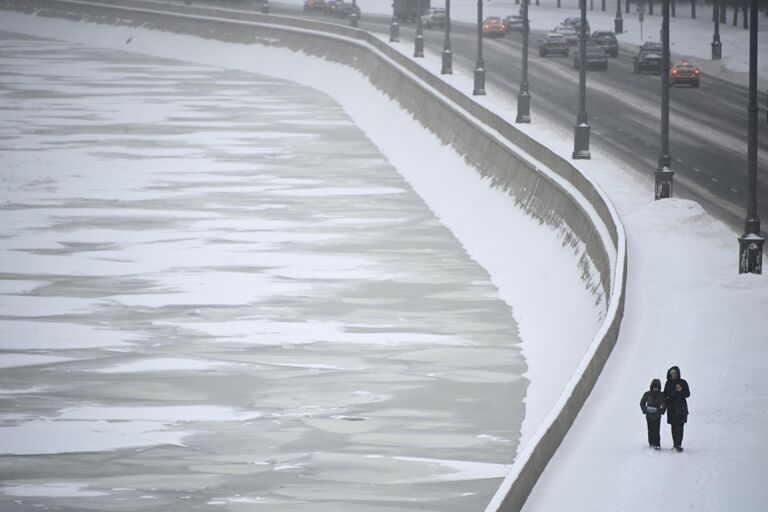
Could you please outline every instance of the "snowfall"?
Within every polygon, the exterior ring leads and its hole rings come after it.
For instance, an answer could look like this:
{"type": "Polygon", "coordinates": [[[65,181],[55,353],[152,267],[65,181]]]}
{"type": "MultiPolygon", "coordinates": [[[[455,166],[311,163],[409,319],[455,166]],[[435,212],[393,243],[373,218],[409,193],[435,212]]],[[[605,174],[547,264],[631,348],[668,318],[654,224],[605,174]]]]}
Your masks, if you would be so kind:
{"type": "MultiPolygon", "coordinates": [[[[419,368],[418,390],[411,410],[384,408],[386,414],[349,416],[349,409],[391,399],[385,392],[402,369],[387,367],[385,386],[370,381],[368,389],[349,389],[343,405],[323,403],[321,389],[290,404],[290,385],[262,403],[283,410],[285,418],[270,412],[274,424],[295,416],[318,431],[342,434],[380,451],[331,456],[293,431],[265,432],[267,444],[287,443],[294,452],[283,460],[202,454],[193,462],[200,473],[183,487],[156,474],[118,483],[118,479],[4,482],[1,492],[16,504],[31,499],[100,499],[138,490],[148,503],[176,490],[178,501],[220,481],[210,475],[220,469],[228,475],[281,474],[320,468],[307,489],[289,489],[282,498],[329,500],[321,484],[330,479],[343,488],[377,475],[383,466],[391,477],[389,489],[407,484],[420,509],[430,509],[430,498],[419,493],[424,483],[457,485],[456,510],[487,502],[509,465],[556,399],[586,347],[568,341],[588,338],[600,321],[600,312],[589,306],[551,322],[548,311],[532,307],[548,298],[537,295],[537,279],[561,281],[563,293],[553,310],[587,296],[571,274],[544,276],[535,272],[536,258],[519,256],[514,242],[477,227],[476,220],[502,214],[511,221],[504,229],[534,245],[556,249],[557,241],[506,203],[457,156],[352,71],[319,72],[331,65],[275,48],[247,47],[125,27],[101,27],[2,13],[0,30],[66,41],[76,50],[102,48],[186,62],[183,72],[199,78],[203,66],[259,74],[312,87],[335,101],[344,114],[324,123],[355,124],[375,147],[355,154],[362,166],[393,166],[403,178],[391,174],[386,183],[334,186],[307,181],[307,177],[266,176],[263,183],[243,184],[241,159],[259,157],[260,145],[244,148],[241,140],[217,140],[219,117],[204,118],[213,105],[200,82],[201,101],[176,111],[157,103],[158,112],[128,110],[98,94],[108,138],[98,158],[173,158],[178,137],[165,133],[165,148],[140,147],[130,129],[134,120],[150,124],[169,112],[175,120],[210,124],[201,137],[221,147],[225,184],[206,173],[202,154],[189,153],[176,172],[131,174],[136,165],[117,170],[121,180],[93,186],[98,159],[72,174],[55,174],[64,153],[91,143],[76,134],[63,138],[52,125],[84,118],[82,109],[73,109],[67,121],[45,110],[37,114],[48,127],[27,136],[32,152],[17,161],[34,166],[8,169],[11,152],[3,152],[4,220],[15,235],[2,239],[4,273],[16,276],[2,281],[3,367],[36,371],[65,398],[59,405],[35,400],[50,391],[29,378],[29,385],[2,389],[18,406],[3,409],[3,454],[78,452],[77,465],[89,465],[81,426],[90,426],[101,451],[136,447],[136,462],[160,464],[193,441],[203,443],[200,430],[216,428],[243,442],[248,428],[265,413],[239,399],[205,406],[206,386],[174,407],[124,407],[84,403],[76,387],[80,378],[97,385],[112,381],[108,396],[135,403],[149,390],[113,384],[132,377],[153,383],[157,401],[170,401],[175,389],[158,378],[158,369],[185,380],[185,372],[248,372],[249,365],[270,369],[265,379],[297,378],[329,387],[335,379],[313,380],[319,374],[361,372],[380,361],[373,352],[412,343],[436,347],[394,351],[419,368]],[[483,326],[461,318],[453,327],[466,329],[466,337],[426,325],[436,319],[406,317],[407,335],[393,338],[395,326],[374,324],[378,308],[388,308],[388,299],[372,291],[357,298],[354,332],[366,335],[366,354],[349,353],[350,326],[333,324],[334,304],[306,326],[286,325],[278,317],[300,313],[269,297],[288,295],[324,301],[339,291],[333,280],[448,282],[438,265],[427,275],[402,276],[405,267],[385,257],[375,265],[358,254],[297,257],[282,236],[286,229],[299,232],[300,242],[315,252],[335,237],[361,236],[350,224],[363,223],[365,233],[414,220],[383,216],[389,198],[409,194],[408,205],[424,226],[410,235],[442,240],[471,290],[445,290],[440,299],[482,303],[497,314],[484,314],[483,326]],[[517,425],[519,432],[482,432],[468,424],[464,432],[438,438],[421,456],[403,456],[396,428],[383,438],[367,431],[411,421],[423,429],[404,438],[405,445],[419,446],[455,414],[445,403],[440,418],[419,417],[416,405],[429,397],[433,366],[450,375],[432,384],[477,383],[520,394],[525,381],[525,417],[494,418],[503,425],[517,425]],[[302,231],[286,212],[272,212],[266,204],[239,205],[255,211],[269,246],[252,255],[251,228],[219,212],[202,219],[185,209],[189,189],[220,206],[236,192],[268,194],[276,204],[307,195],[321,201],[327,229],[302,231]],[[157,201],[172,201],[178,208],[150,226],[151,239],[122,240],[114,234],[151,221],[144,211],[115,221],[116,201],[142,202],[148,192],[157,201]],[[272,320],[265,323],[259,309],[243,309],[234,323],[191,307],[203,301],[228,307],[255,300],[253,292],[237,296],[240,286],[261,291],[272,320]],[[378,198],[369,218],[353,219],[332,205],[337,198],[349,203],[358,192],[378,198]],[[244,359],[233,345],[270,346],[299,350],[300,358],[277,350],[264,360],[244,359]],[[491,366],[500,357],[495,371],[462,368],[468,346],[485,348],[477,364],[491,366]],[[143,337],[126,336],[124,309],[142,313],[143,337]],[[73,341],[56,322],[70,314],[84,318],[73,341]],[[334,350],[330,355],[307,353],[318,332],[334,350]],[[51,282],[50,277],[69,273],[90,276],[84,283],[51,282]],[[207,241],[199,261],[186,261],[196,239],[207,241]],[[24,215],[8,216],[20,196],[32,206],[24,215]],[[242,269],[210,268],[224,254],[242,269]],[[331,273],[319,291],[311,279],[320,271],[331,273]],[[199,271],[200,280],[172,271],[181,266],[199,271]],[[125,274],[148,273],[148,279],[119,279],[125,274]],[[98,229],[82,229],[106,212],[98,229]],[[103,302],[104,287],[122,289],[103,302]],[[249,264],[269,270],[265,274],[244,271],[249,264]],[[63,192],[73,203],[57,208],[63,192]],[[442,174],[415,172],[440,166],[442,174]],[[354,460],[359,472],[341,469],[354,460]],[[15,337],[5,336],[12,321],[15,337]],[[163,258],[154,258],[158,241],[163,258]],[[450,368],[440,367],[450,353],[450,368]]],[[[626,309],[620,339],[592,395],[526,504],[525,510],[759,510],[768,507],[768,443],[764,434],[768,423],[768,350],[762,330],[768,299],[766,276],[737,275],[737,234],[693,202],[675,199],[653,202],[651,174],[614,161],[595,144],[591,160],[577,165],[600,183],[618,209],[627,230],[629,261],[626,309]],[[662,378],[671,365],[679,365],[692,390],[684,454],[671,453],[669,433],[664,428],[661,453],[648,449],[638,401],[652,378],[662,378]]],[[[540,115],[533,104],[533,124],[520,129],[569,155],[572,133],[540,115]]],[[[738,78],[744,64],[729,54],[743,52],[744,32],[735,29],[725,42],[721,73],[738,78]]],[[[262,496],[233,493],[208,501],[230,509],[269,502],[262,496]]],[[[459,69],[445,80],[470,91],[471,70],[459,69]]],[[[244,77],[232,77],[236,106],[244,104],[244,77]]],[[[179,93],[158,77],[158,92],[171,100],[179,93]]],[[[127,58],[112,70],[119,77],[138,65],[127,58]]],[[[381,490],[367,497],[383,508],[390,496],[381,490]]],[[[429,55],[422,65],[438,71],[438,56],[429,55]]],[[[506,93],[489,86],[486,104],[506,93]]],[[[84,96],[75,77],[66,94],[84,96]]],[[[109,87],[135,87],[125,76],[109,87]]],[[[513,119],[513,101],[500,111],[513,119]]],[[[39,90],[54,87],[43,79],[34,86],[39,90]]],[[[551,9],[558,20],[572,13],[551,9]]],[[[432,508],[448,511],[450,500],[432,508]]],[[[304,130],[282,135],[300,139],[304,130]]],[[[401,380],[400,395],[412,393],[401,380]]],[[[564,257],[556,268],[571,269],[564,257]]],[[[356,245],[345,238],[334,246],[356,245]]],[[[72,462],[58,457],[59,468],[72,462]]],[[[397,46],[407,54],[408,40],[397,46]]]]}

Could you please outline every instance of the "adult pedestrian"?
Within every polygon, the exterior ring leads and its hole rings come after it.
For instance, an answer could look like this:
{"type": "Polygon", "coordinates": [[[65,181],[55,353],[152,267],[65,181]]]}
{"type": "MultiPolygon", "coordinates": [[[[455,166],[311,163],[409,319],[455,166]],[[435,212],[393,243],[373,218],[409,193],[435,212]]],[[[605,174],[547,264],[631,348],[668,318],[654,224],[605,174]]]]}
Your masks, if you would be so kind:
{"type": "Polygon", "coordinates": [[[682,445],[684,432],[684,427],[687,422],[689,412],[686,398],[690,396],[689,386],[686,380],[681,378],[680,370],[678,366],[672,366],[667,373],[667,380],[664,389],[664,394],[666,398],[667,412],[667,421],[671,426],[671,432],[673,440],[674,449],[679,452],[683,451],[682,445]]]}

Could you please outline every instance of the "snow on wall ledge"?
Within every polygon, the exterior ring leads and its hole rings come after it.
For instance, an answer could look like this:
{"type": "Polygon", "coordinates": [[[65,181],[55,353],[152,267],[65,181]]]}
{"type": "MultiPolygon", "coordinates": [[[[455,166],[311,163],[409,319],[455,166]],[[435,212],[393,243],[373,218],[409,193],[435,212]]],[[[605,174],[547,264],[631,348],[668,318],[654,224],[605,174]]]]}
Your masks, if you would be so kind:
{"type": "Polygon", "coordinates": [[[564,437],[594,385],[616,341],[623,311],[626,258],[624,230],[611,204],[593,181],[547,147],[516,130],[514,126],[364,31],[314,21],[135,0],[118,0],[108,4],[60,0],[1,0],[0,7],[6,11],[0,20],[0,29],[261,73],[311,86],[334,97],[463,244],[469,254],[487,269],[501,296],[514,309],[520,330],[530,383],[526,399],[526,414],[516,461],[487,510],[519,511],[533,486],[564,437]]]}

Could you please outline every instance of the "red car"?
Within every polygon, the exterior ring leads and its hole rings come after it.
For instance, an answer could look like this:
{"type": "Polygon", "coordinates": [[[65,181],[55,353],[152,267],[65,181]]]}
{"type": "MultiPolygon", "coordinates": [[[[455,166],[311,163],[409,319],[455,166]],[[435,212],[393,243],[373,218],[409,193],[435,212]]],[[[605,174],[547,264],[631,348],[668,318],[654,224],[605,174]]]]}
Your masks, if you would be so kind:
{"type": "Polygon", "coordinates": [[[690,85],[691,87],[698,88],[700,84],[701,69],[685,61],[679,63],[673,64],[670,70],[670,79],[669,81],[670,87],[677,85],[690,85]]]}
{"type": "Polygon", "coordinates": [[[507,26],[503,22],[501,18],[497,17],[489,17],[484,20],[483,25],[483,36],[488,37],[504,37],[507,31],[507,26]]]}

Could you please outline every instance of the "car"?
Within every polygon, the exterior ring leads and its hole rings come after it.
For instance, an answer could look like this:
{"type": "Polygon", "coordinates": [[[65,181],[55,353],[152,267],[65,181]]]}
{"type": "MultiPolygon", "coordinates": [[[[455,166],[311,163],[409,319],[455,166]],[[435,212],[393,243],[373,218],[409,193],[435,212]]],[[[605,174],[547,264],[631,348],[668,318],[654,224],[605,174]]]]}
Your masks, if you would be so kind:
{"type": "Polygon", "coordinates": [[[671,66],[669,83],[670,87],[677,85],[689,85],[694,88],[698,88],[700,84],[701,71],[699,67],[695,66],[684,60],[671,66]]]}
{"type": "Polygon", "coordinates": [[[551,32],[560,34],[564,36],[569,45],[574,45],[578,44],[578,35],[573,27],[564,25],[556,26],[551,32]]]}
{"type": "Polygon", "coordinates": [[[434,28],[432,27],[444,28],[446,23],[446,12],[444,8],[430,8],[422,15],[421,19],[423,26],[429,29],[434,28]]]}
{"type": "MultiPolygon", "coordinates": [[[[600,46],[587,42],[586,48],[585,69],[594,69],[603,71],[607,71],[608,67],[608,59],[606,54],[600,46]]],[[[575,69],[579,69],[580,59],[579,51],[575,52],[573,63],[575,69]]]]}
{"type": "Polygon", "coordinates": [[[593,43],[603,48],[603,49],[610,57],[618,57],[619,47],[615,34],[611,31],[596,31],[591,34],[590,39],[593,43]]]}
{"type": "Polygon", "coordinates": [[[335,10],[334,8],[333,16],[337,18],[346,18],[350,16],[355,11],[359,17],[361,12],[358,6],[346,1],[341,0],[337,0],[335,4],[335,10]]]}
{"type": "Polygon", "coordinates": [[[323,8],[323,14],[326,15],[333,15],[336,8],[336,6],[337,0],[326,0],[326,1],[323,8]]]}
{"type": "Polygon", "coordinates": [[[304,12],[319,11],[323,12],[325,9],[325,0],[305,0],[303,7],[304,12]]]}
{"type": "Polygon", "coordinates": [[[550,33],[545,36],[545,38],[539,41],[539,56],[546,57],[555,54],[568,57],[570,52],[570,46],[562,34],[554,33],[550,33]]]}
{"type": "Polygon", "coordinates": [[[510,15],[505,17],[503,21],[507,28],[505,29],[509,32],[514,31],[523,31],[523,15],[510,15]]]}
{"type": "MultiPolygon", "coordinates": [[[[567,17],[561,24],[565,26],[572,26],[577,33],[580,31],[581,21],[580,17],[567,17]]],[[[586,23],[586,32],[588,36],[590,33],[590,26],[588,20],[586,23]]]]}
{"type": "Polygon", "coordinates": [[[661,69],[662,53],[663,51],[661,43],[648,41],[643,44],[640,48],[637,56],[635,56],[633,64],[633,71],[635,74],[646,73],[651,72],[649,73],[661,74],[661,69]]]}
{"type": "Polygon", "coordinates": [[[506,26],[503,21],[500,17],[487,17],[483,22],[483,30],[482,32],[484,37],[503,37],[506,33],[506,26]]]}

